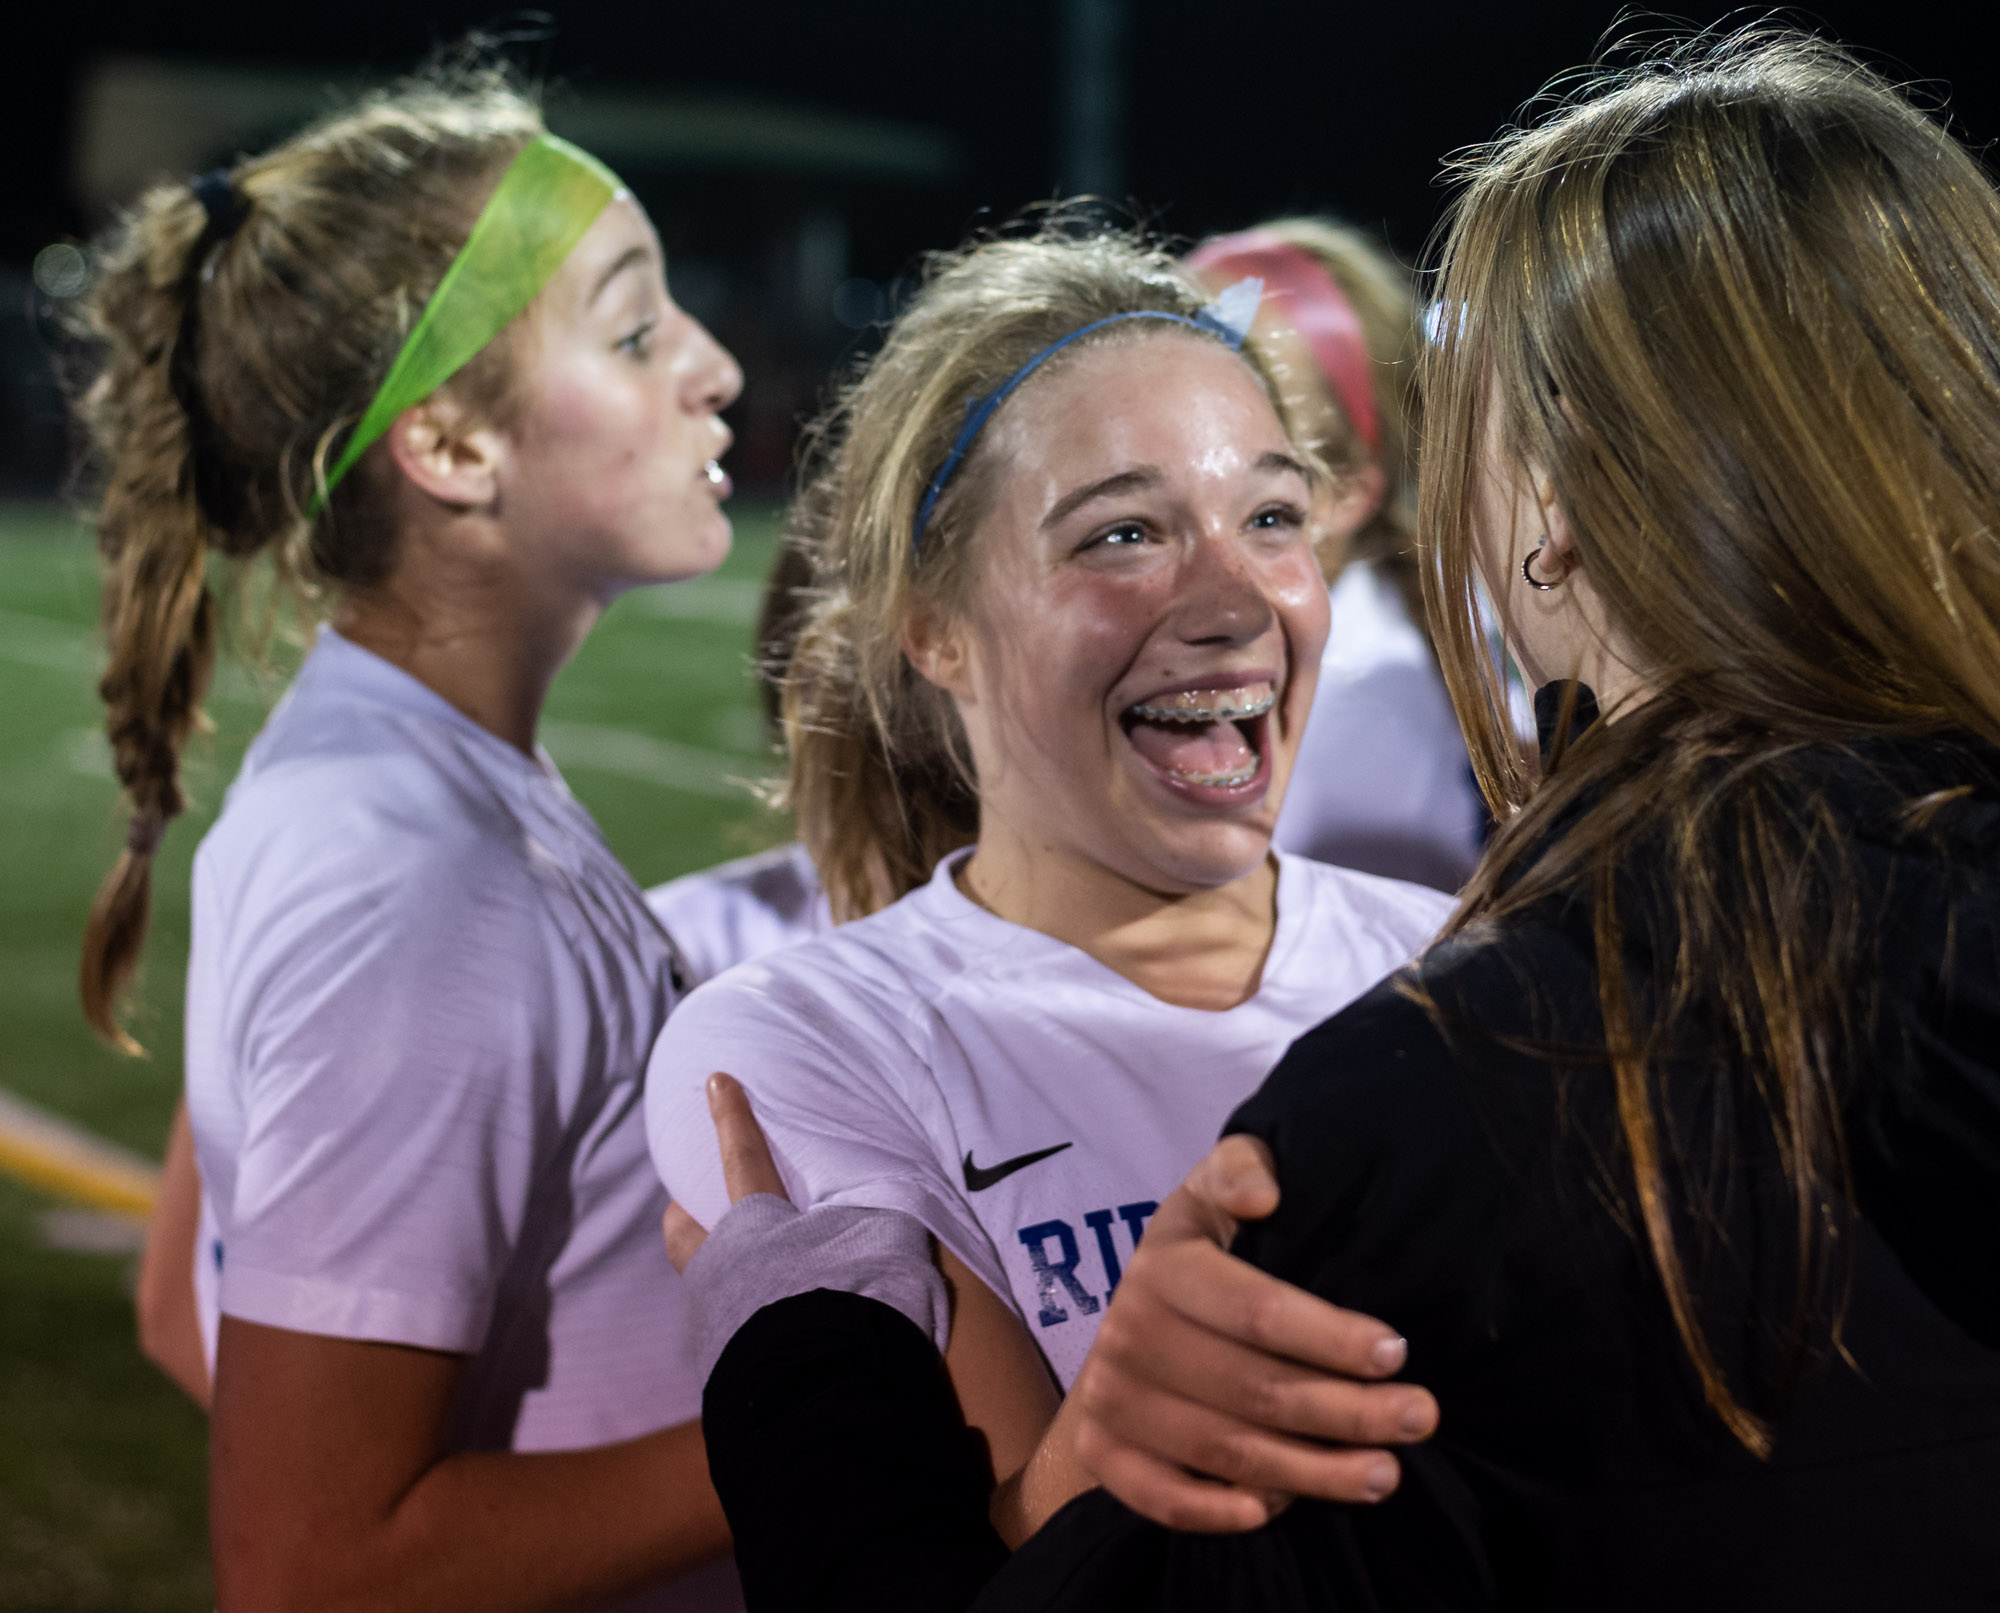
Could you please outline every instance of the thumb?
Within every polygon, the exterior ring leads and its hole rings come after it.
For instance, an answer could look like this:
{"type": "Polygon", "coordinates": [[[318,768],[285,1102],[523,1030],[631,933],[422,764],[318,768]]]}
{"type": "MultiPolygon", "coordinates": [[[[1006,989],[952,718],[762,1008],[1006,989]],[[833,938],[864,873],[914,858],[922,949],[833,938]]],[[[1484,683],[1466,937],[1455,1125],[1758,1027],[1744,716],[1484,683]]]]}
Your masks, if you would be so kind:
{"type": "Polygon", "coordinates": [[[730,1075],[716,1071],[707,1082],[707,1095],[723,1164],[726,1187],[732,1204],[745,1197],[757,1194],[785,1195],[783,1182],[743,1087],[730,1075]]]}
{"type": "Polygon", "coordinates": [[[1196,1166],[1155,1217],[1147,1236],[1156,1236],[1164,1219],[1170,1235],[1192,1233],[1227,1247],[1240,1221],[1265,1218],[1274,1212],[1280,1199],[1274,1161],[1268,1147],[1258,1138],[1234,1134],[1219,1141],[1196,1166]]]}

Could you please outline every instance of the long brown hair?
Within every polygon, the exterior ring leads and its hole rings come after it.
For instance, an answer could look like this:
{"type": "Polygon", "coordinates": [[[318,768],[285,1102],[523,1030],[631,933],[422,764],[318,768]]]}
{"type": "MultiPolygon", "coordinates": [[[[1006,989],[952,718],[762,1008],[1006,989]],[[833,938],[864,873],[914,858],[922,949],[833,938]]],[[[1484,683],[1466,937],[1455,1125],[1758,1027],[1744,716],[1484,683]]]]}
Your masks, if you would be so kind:
{"type": "Polygon", "coordinates": [[[1704,1210],[1663,1104],[1668,1033],[1709,1028],[1739,1105],[1780,1159],[1797,1226],[1792,1360],[1839,1318],[1844,1286],[1839,1231],[1849,1198],[1841,1097],[1858,1075],[1873,972],[1841,814],[1798,763],[1805,746],[1957,730],[2000,741],[2000,199],[1976,163],[1938,126],[1845,53],[1805,37],[1767,30],[1688,42],[1583,85],[1550,117],[1477,155],[1450,218],[1425,374],[1425,583],[1442,662],[1485,793],[1503,824],[1454,921],[1461,928],[1573,891],[1592,914],[1605,1045],[1643,1233],[1708,1401],[1746,1447],[1767,1452],[1771,1433],[1719,1367],[1688,1272],[1704,1210]],[[1649,696],[1630,714],[1590,729],[1537,783],[1513,741],[1503,689],[1476,623],[1473,520],[1489,429],[1511,463],[1542,467],[1574,533],[1576,559],[1646,674],[1649,696]],[[1634,991],[1616,876],[1636,846],[1655,856],[1670,903],[1654,976],[1634,991]]]}
{"type": "MultiPolygon", "coordinates": [[[[1140,310],[1193,316],[1208,299],[1161,245],[1123,232],[1074,233],[1059,215],[1030,237],[989,240],[932,258],[921,289],[873,355],[808,432],[805,475],[785,539],[811,557],[816,586],[785,674],[783,708],[790,767],[785,793],[839,920],[868,914],[927,880],[939,858],[978,835],[976,784],[952,701],[908,666],[901,647],[903,623],[919,601],[947,611],[964,607],[978,574],[977,546],[968,540],[988,500],[996,466],[983,436],[958,470],[925,529],[920,560],[911,536],[918,504],[966,417],[967,402],[993,391],[1034,354],[1099,319],[1140,310]]],[[[1294,440],[1289,412],[1262,349],[1247,341],[1242,353],[1294,440]]],[[[1156,339],[1154,325],[1122,322],[1078,345],[1156,339]]]]}
{"type": "MultiPolygon", "coordinates": [[[[179,761],[211,679],[219,618],[210,561],[270,556],[287,579],[362,588],[382,579],[394,561],[395,535],[378,454],[365,457],[315,520],[306,514],[332,452],[360,416],[506,163],[542,129],[534,103],[473,46],[453,62],[378,95],[227,171],[225,190],[206,205],[187,182],[153,188],[100,244],[80,326],[93,358],[76,399],[102,487],[96,511],[108,663],[99,685],[117,775],[132,806],[129,840],[99,890],[88,921],[79,974],[84,1013],[99,1034],[132,1050],[117,1013],[148,931],[153,857],[167,824],[185,808],[179,761]]],[[[506,399],[506,343],[492,345],[452,384],[491,416],[506,399]]]]}

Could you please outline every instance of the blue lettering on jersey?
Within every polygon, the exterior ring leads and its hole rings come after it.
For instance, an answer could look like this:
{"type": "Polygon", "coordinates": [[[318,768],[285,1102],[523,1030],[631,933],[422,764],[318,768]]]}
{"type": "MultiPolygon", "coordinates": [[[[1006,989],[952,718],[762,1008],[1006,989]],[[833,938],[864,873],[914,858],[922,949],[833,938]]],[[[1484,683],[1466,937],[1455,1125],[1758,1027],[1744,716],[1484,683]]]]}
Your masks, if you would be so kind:
{"type": "MultiPolygon", "coordinates": [[[[1040,1325],[1047,1328],[1069,1320],[1071,1312],[1064,1308],[1059,1289],[1065,1292],[1079,1314],[1093,1315],[1102,1307],[1099,1299],[1075,1275],[1083,1256],[1072,1224],[1059,1218],[1019,1229],[1017,1236],[1028,1253],[1035,1280],[1040,1325]],[[1062,1258],[1051,1261],[1047,1247],[1053,1240],[1062,1258]]],[[[1090,1211],[1081,1218],[1094,1235],[1106,1282],[1105,1300],[1110,1297],[1123,1273],[1112,1230],[1114,1210],[1104,1208],[1090,1211]]],[[[1116,1207],[1115,1218],[1125,1222],[1132,1245],[1135,1249],[1146,1221],[1159,1208],[1156,1201],[1140,1201],[1116,1207]]]]}
{"type": "Polygon", "coordinates": [[[1086,1224],[1094,1232],[1107,1277],[1107,1297],[1114,1292],[1122,1271],[1111,1233],[1113,1213],[1110,1209],[1099,1209],[1087,1213],[1084,1218],[1086,1224]]]}
{"type": "Polygon", "coordinates": [[[1062,1308],[1057,1297],[1058,1285],[1065,1289],[1081,1314],[1094,1314],[1100,1309],[1099,1301],[1078,1282],[1074,1274],[1081,1256],[1073,1228],[1064,1220],[1051,1220],[1018,1230],[1018,1238],[1027,1249],[1036,1280],[1040,1323],[1044,1328],[1069,1320],[1069,1312],[1062,1308]],[[1045,1244],[1053,1238],[1060,1244],[1062,1259],[1054,1264],[1049,1260],[1045,1244]]]}

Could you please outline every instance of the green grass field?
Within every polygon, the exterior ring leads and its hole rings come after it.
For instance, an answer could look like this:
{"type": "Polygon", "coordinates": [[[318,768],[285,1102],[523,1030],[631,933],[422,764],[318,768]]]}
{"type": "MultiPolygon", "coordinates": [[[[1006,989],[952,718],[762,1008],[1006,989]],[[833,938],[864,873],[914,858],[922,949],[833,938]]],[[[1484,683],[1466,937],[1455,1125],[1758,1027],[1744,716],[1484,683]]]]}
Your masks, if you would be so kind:
{"type": "MultiPolygon", "coordinates": [[[[129,1060],[94,1041],[76,1010],[75,949],[94,889],[125,833],[92,687],[100,652],[93,634],[96,588],[89,530],[48,508],[0,507],[0,977],[0,1086],[130,1148],[158,1157],[180,1084],[181,998],[187,946],[189,860],[282,678],[226,672],[210,702],[216,732],[198,743],[186,774],[196,807],[171,828],[156,869],[153,932],[132,1026],[150,1054],[129,1060]]],[[[47,1248],[38,1231],[41,1200],[0,1178],[0,1611],[208,1609],[202,1418],[145,1362],[132,1342],[128,1260],[47,1248]]],[[[626,864],[645,885],[774,843],[786,830],[739,783],[771,768],[747,666],[758,585],[775,543],[776,510],[738,509],[736,550],[717,577],[629,595],[613,608],[554,688],[545,743],[626,864]]]]}

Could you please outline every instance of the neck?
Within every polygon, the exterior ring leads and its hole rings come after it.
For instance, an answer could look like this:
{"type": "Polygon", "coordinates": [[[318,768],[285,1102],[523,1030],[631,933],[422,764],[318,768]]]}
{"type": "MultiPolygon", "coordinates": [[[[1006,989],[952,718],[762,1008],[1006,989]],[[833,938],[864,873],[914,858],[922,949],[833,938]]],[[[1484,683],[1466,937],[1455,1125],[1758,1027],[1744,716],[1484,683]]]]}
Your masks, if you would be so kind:
{"type": "Polygon", "coordinates": [[[1276,860],[1265,856],[1250,873],[1223,886],[1182,893],[1158,891],[1066,848],[1009,834],[1003,825],[983,825],[977,850],[958,872],[960,890],[998,916],[1075,946],[1154,996],[1175,1005],[1217,1011],[1234,1008],[1255,994],[1276,931],[1276,860]]]}
{"type": "Polygon", "coordinates": [[[473,557],[417,538],[405,544],[394,572],[380,584],[344,598],[333,618],[341,635],[406,671],[477,724],[531,756],[541,710],[556,673],[580,645],[602,608],[594,599],[568,597],[542,579],[528,578],[498,546],[470,546],[485,551],[473,557]]]}

